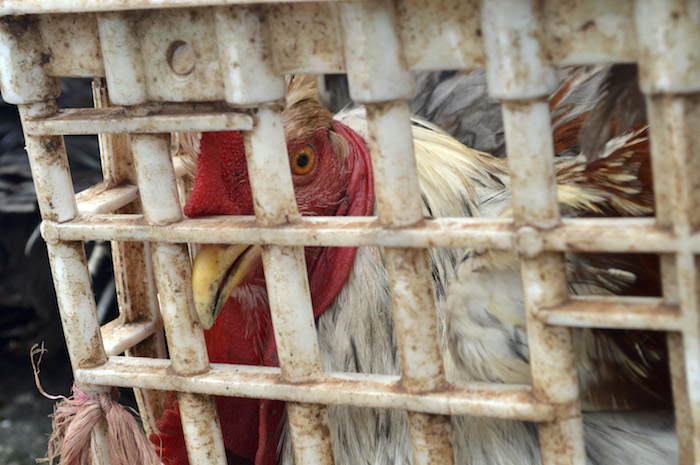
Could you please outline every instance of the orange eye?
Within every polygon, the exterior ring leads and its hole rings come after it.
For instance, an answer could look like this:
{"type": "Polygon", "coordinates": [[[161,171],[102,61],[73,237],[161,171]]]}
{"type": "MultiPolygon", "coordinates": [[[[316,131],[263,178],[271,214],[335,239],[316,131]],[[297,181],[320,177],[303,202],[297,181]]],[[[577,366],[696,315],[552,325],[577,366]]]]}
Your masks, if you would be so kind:
{"type": "Polygon", "coordinates": [[[311,172],[315,165],[315,153],[312,147],[307,145],[298,150],[292,157],[291,164],[292,172],[296,175],[305,175],[311,172]]]}

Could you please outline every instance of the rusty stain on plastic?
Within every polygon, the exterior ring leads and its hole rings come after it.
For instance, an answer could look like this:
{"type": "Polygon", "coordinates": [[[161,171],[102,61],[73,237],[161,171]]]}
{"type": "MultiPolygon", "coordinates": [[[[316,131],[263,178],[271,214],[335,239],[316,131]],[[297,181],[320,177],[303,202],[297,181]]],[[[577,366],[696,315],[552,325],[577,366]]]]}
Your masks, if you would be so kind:
{"type": "Polygon", "coordinates": [[[45,15],[39,16],[41,37],[43,45],[47,73],[53,76],[92,77],[103,77],[105,73],[98,33],[97,23],[95,14],[67,14],[45,15]]]}
{"type": "Polygon", "coordinates": [[[272,49],[272,60],[279,71],[288,74],[310,71],[317,73],[342,73],[344,69],[344,63],[342,59],[343,46],[340,33],[340,22],[335,5],[327,3],[309,3],[307,4],[276,4],[267,6],[271,37],[272,49]]]}
{"type": "Polygon", "coordinates": [[[397,3],[401,38],[408,67],[417,70],[431,70],[437,68],[460,68],[483,67],[485,58],[483,50],[480,15],[481,2],[474,0],[405,0],[397,3]]]}
{"type": "MultiPolygon", "coordinates": [[[[429,250],[386,248],[384,252],[391,293],[392,305],[402,371],[401,388],[414,392],[441,389],[447,384],[438,338],[437,313],[435,307],[435,298],[431,280],[429,250]]],[[[367,104],[367,118],[369,126],[369,142],[374,172],[377,209],[380,222],[388,227],[396,227],[423,223],[422,205],[413,150],[408,107],[406,100],[367,104]]],[[[450,437],[449,418],[440,415],[427,422],[422,413],[408,413],[413,457],[416,465],[428,465],[438,458],[438,462],[446,464],[454,463],[454,454],[450,437]]],[[[366,66],[378,66],[373,61],[366,66]]]]}
{"type": "MultiPolygon", "coordinates": [[[[141,242],[129,242],[111,241],[111,249],[118,308],[120,315],[118,319],[103,326],[102,333],[105,350],[109,356],[123,352],[130,356],[167,358],[167,353],[162,322],[156,292],[149,244],[141,242]]],[[[132,183],[136,182],[133,158],[126,134],[100,134],[98,138],[101,162],[104,176],[103,187],[116,186],[115,191],[122,187],[122,195],[111,203],[112,210],[121,214],[140,213],[142,208],[137,200],[138,190],[132,183]]],[[[166,404],[166,394],[162,391],[133,389],[144,428],[147,434],[157,432],[156,421],[162,418],[166,404]]],[[[94,108],[110,108],[111,104],[104,79],[94,79],[92,84],[94,108]]],[[[83,213],[78,194],[78,210],[83,213]]]]}
{"type": "MultiPolygon", "coordinates": [[[[625,0],[612,3],[602,0],[582,2],[571,1],[563,4],[559,1],[549,0],[542,3],[541,24],[545,35],[544,40],[554,63],[561,65],[601,62],[624,62],[636,60],[639,52],[635,24],[635,8],[633,0],[625,0]]],[[[444,69],[479,68],[485,65],[485,55],[482,50],[482,31],[480,19],[480,2],[472,1],[442,0],[438,2],[424,2],[420,0],[407,0],[397,4],[401,36],[409,68],[417,70],[440,68],[444,69]]],[[[46,49],[52,48],[55,53],[45,53],[47,68],[52,75],[67,75],[87,77],[104,76],[98,38],[95,34],[95,15],[87,12],[167,8],[197,6],[198,0],[172,0],[168,2],[144,0],[119,1],[89,0],[78,3],[16,0],[6,0],[3,6],[9,14],[42,13],[41,33],[46,49]],[[69,60],[71,56],[76,57],[89,56],[95,58],[88,60],[69,60]],[[66,14],[45,14],[58,11],[66,14]]],[[[320,72],[342,72],[346,66],[338,57],[343,48],[338,48],[335,54],[331,53],[340,37],[328,40],[336,34],[335,26],[323,19],[323,25],[312,29],[312,36],[295,39],[306,52],[284,58],[289,47],[283,37],[294,37],[293,27],[276,36],[279,42],[274,45],[275,60],[281,72],[311,71],[320,72]]],[[[297,17],[295,11],[320,11],[335,9],[336,0],[313,3],[279,2],[282,22],[290,9],[290,19],[297,17]]],[[[243,1],[212,0],[207,4],[256,3],[243,1]]]]}
{"type": "MultiPolygon", "coordinates": [[[[202,6],[202,2],[198,0],[81,0],[77,2],[66,2],[62,0],[49,1],[43,0],[5,0],[0,7],[0,15],[13,14],[49,13],[92,12],[148,9],[152,10],[174,8],[193,7],[202,6]]],[[[236,5],[257,4],[260,0],[209,0],[205,5],[236,5]]],[[[276,3],[300,3],[308,0],[276,0],[276,3]]],[[[317,0],[315,1],[333,3],[347,0],[317,0]]],[[[351,1],[370,1],[368,0],[349,0],[351,1]]]]}
{"type": "Polygon", "coordinates": [[[16,104],[25,104],[55,98],[60,95],[60,86],[57,78],[50,76],[46,73],[46,65],[51,56],[44,50],[38,37],[32,37],[34,33],[39,31],[39,21],[37,17],[22,16],[18,17],[5,16],[0,18],[0,40],[3,44],[3,50],[0,56],[0,68],[3,72],[0,76],[0,89],[6,102],[16,104]]]}
{"type": "MultiPolygon", "coordinates": [[[[206,372],[209,368],[208,356],[202,329],[195,312],[191,286],[191,270],[188,250],[185,244],[156,243],[151,245],[153,269],[163,323],[169,345],[169,355],[175,372],[186,375],[193,375],[206,372]]],[[[130,134],[129,138],[133,156],[141,203],[146,220],[152,224],[165,224],[179,220],[182,216],[180,201],[170,151],[170,140],[166,134],[130,134]]],[[[214,398],[188,393],[179,393],[182,426],[187,446],[188,457],[194,464],[206,461],[224,465],[226,455],[214,398]]]]}
{"type": "Polygon", "coordinates": [[[484,4],[483,21],[489,90],[490,95],[503,99],[503,118],[511,177],[512,200],[514,221],[519,227],[520,264],[533,391],[537,398],[554,405],[559,413],[554,421],[538,424],[542,464],[576,465],[585,462],[586,458],[571,329],[567,327],[551,327],[537,319],[538,309],[560,305],[569,298],[563,255],[551,252],[541,252],[544,245],[536,230],[553,228],[561,222],[554,171],[554,155],[549,107],[546,97],[555,89],[556,81],[542,33],[540,10],[536,2],[493,1],[484,4]]]}
{"type": "MultiPolygon", "coordinates": [[[[60,222],[75,218],[77,210],[72,182],[63,140],[62,136],[31,136],[25,133],[25,142],[37,194],[37,198],[42,218],[60,222]]],[[[41,102],[27,105],[21,105],[19,109],[21,118],[25,121],[37,115],[44,115],[53,113],[56,109],[55,102],[45,103],[41,102]]]]}
{"type": "Polygon", "coordinates": [[[604,297],[597,297],[585,296],[583,297],[573,297],[561,304],[552,307],[536,309],[536,317],[545,323],[557,326],[611,328],[649,330],[680,331],[683,324],[678,305],[671,305],[658,298],[620,297],[616,296],[604,297]]]}
{"type": "MultiPolygon", "coordinates": [[[[269,304],[279,363],[283,378],[295,382],[313,380],[323,372],[315,326],[303,246],[292,247],[264,246],[262,258],[269,304]],[[294,302],[294,311],[290,311],[289,302],[294,302]]],[[[275,105],[260,108],[252,131],[243,137],[248,151],[247,162],[256,218],[261,224],[272,225],[288,223],[299,218],[288,159],[280,108],[275,105]]],[[[326,425],[327,407],[307,404],[296,404],[287,409],[291,438],[296,460],[302,463],[334,464],[328,429],[326,425]]],[[[274,89],[275,83],[271,81],[266,84],[274,89]]]]}
{"type": "Polygon", "coordinates": [[[331,443],[331,436],[328,424],[328,410],[326,405],[292,403],[286,405],[287,412],[291,431],[295,432],[292,436],[292,443],[295,459],[302,463],[334,464],[334,458],[331,443]]]}
{"type": "Polygon", "coordinates": [[[613,62],[625,62],[627,57],[636,57],[638,53],[638,45],[634,23],[635,2],[631,0],[618,1],[611,3],[604,0],[570,1],[547,0],[543,2],[542,13],[544,18],[542,24],[546,35],[544,39],[552,56],[552,61],[561,65],[578,64],[583,62],[594,63],[598,61],[613,62]]]}
{"type": "Polygon", "coordinates": [[[130,107],[126,109],[122,107],[112,107],[101,109],[67,109],[59,110],[49,116],[41,118],[33,118],[27,121],[26,130],[29,134],[42,135],[94,134],[138,132],[143,133],[159,133],[183,131],[214,130],[250,130],[252,126],[252,118],[244,111],[227,109],[219,104],[196,104],[159,104],[150,106],[130,107]]]}
{"type": "Polygon", "coordinates": [[[220,425],[216,403],[212,397],[185,392],[181,392],[177,394],[182,424],[182,430],[188,446],[187,451],[189,460],[193,463],[203,463],[221,465],[227,465],[226,452],[220,436],[220,425]]]}
{"type": "Polygon", "coordinates": [[[409,420],[414,459],[415,463],[438,464],[442,464],[454,462],[454,456],[453,447],[450,439],[452,430],[450,422],[443,416],[429,413],[409,412],[409,420]]]}
{"type": "Polygon", "coordinates": [[[404,100],[395,102],[373,103],[367,105],[367,117],[369,128],[369,139],[368,143],[371,153],[375,179],[380,180],[374,184],[378,215],[382,223],[388,227],[398,227],[423,222],[423,214],[415,160],[413,156],[413,148],[408,105],[404,100]]]}

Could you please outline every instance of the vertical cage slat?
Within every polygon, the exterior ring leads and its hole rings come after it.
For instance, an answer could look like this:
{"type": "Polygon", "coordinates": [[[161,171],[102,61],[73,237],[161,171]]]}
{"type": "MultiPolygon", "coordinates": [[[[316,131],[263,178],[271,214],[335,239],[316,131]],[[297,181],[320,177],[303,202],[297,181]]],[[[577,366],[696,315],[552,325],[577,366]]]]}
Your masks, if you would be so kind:
{"type": "Polygon", "coordinates": [[[375,182],[375,191],[378,216],[386,227],[396,227],[414,224],[423,220],[423,214],[415,160],[413,156],[413,148],[409,109],[407,101],[366,104],[369,136],[368,142],[372,156],[375,178],[381,181],[375,182]]]}
{"type": "Polygon", "coordinates": [[[682,465],[700,462],[700,368],[698,357],[700,353],[700,306],[698,260],[687,247],[690,236],[700,224],[700,191],[697,186],[697,172],[700,167],[700,135],[700,111],[698,107],[700,87],[700,69],[697,65],[700,53],[696,45],[700,39],[700,6],[697,2],[646,0],[638,0],[635,5],[635,18],[640,49],[639,65],[640,87],[645,94],[650,128],[650,139],[656,203],[656,215],[659,226],[671,228],[677,237],[679,246],[674,255],[661,255],[663,295],[666,301],[679,304],[683,322],[681,334],[669,334],[668,339],[677,431],[680,448],[680,460],[682,465]]]}
{"type": "Polygon", "coordinates": [[[146,103],[148,98],[147,82],[139,46],[129,12],[110,12],[98,14],[97,19],[101,50],[104,61],[106,80],[110,90],[110,98],[116,105],[134,105],[146,103]]]}
{"type": "MultiPolygon", "coordinates": [[[[345,48],[344,53],[351,98],[366,105],[369,143],[374,173],[377,210],[382,224],[393,227],[419,223],[423,218],[422,207],[414,157],[407,100],[412,96],[415,86],[414,78],[406,68],[395,7],[392,3],[384,1],[370,4],[343,4],[340,9],[345,48]]],[[[392,299],[392,304],[402,369],[402,383],[409,391],[440,385],[446,381],[438,343],[437,320],[427,250],[411,251],[396,249],[385,249],[392,299]],[[419,311],[415,310],[419,302],[424,305],[419,311]],[[419,336],[414,340],[410,339],[412,335],[419,336]],[[437,375],[428,380],[430,374],[437,375]]],[[[432,417],[409,411],[409,423],[414,465],[440,463],[449,464],[455,461],[450,435],[450,418],[440,416],[432,417]]]]}
{"type": "Polygon", "coordinates": [[[512,200],[513,216],[516,226],[526,225],[538,229],[549,229],[560,223],[560,218],[553,159],[554,161],[549,105],[545,99],[533,101],[503,101],[503,116],[508,156],[508,165],[512,181],[513,196],[512,200]]]}
{"type": "MultiPolygon", "coordinates": [[[[547,61],[543,29],[541,4],[533,1],[523,2],[503,0],[484,3],[482,10],[489,94],[502,100],[502,112],[511,181],[514,225],[537,241],[537,229],[548,229],[561,223],[554,174],[554,155],[549,107],[546,99],[555,88],[557,80],[553,69],[547,61]]],[[[540,251],[536,245],[521,243],[519,247],[521,277],[528,338],[530,368],[532,375],[533,392],[538,399],[556,406],[557,418],[551,422],[537,424],[543,464],[584,464],[586,460],[576,367],[574,363],[573,340],[570,328],[548,326],[537,319],[538,309],[562,304],[568,297],[563,254],[540,251]]]]}
{"type": "MultiPolygon", "coordinates": [[[[402,386],[409,390],[416,391],[438,389],[446,383],[444,368],[439,343],[434,292],[430,278],[431,273],[428,249],[417,250],[386,248],[384,252],[391,291],[393,312],[402,370],[402,386]]],[[[377,208],[380,221],[390,227],[414,224],[423,220],[422,205],[413,151],[412,138],[408,105],[405,100],[381,103],[367,103],[367,112],[369,143],[375,178],[377,208]]],[[[409,412],[409,421],[414,464],[440,463],[449,464],[455,461],[450,435],[450,418],[409,412]]]]}
{"type": "MultiPolygon", "coordinates": [[[[169,350],[173,368],[176,373],[187,375],[200,374],[210,369],[202,330],[194,313],[194,305],[191,287],[191,273],[188,251],[186,245],[168,244],[153,244],[152,256],[165,330],[169,343],[169,350]]],[[[226,454],[214,398],[182,392],[178,396],[184,434],[187,444],[188,457],[191,463],[207,463],[213,459],[215,463],[222,465],[226,463],[226,454]]]]}
{"type": "MultiPolygon", "coordinates": [[[[689,427],[679,433],[679,444],[685,446],[680,452],[681,459],[688,463],[698,463],[700,459],[700,439],[698,435],[700,428],[700,394],[698,390],[700,383],[700,367],[697,355],[700,354],[700,307],[698,303],[700,296],[700,278],[697,267],[698,261],[691,253],[679,253],[676,257],[676,266],[679,288],[679,303],[681,307],[682,317],[685,322],[682,333],[682,343],[686,385],[673,388],[687,391],[679,397],[683,399],[687,395],[688,412],[681,413],[681,419],[679,423],[689,427]]],[[[671,342],[670,349],[677,350],[681,348],[671,342]]],[[[685,405],[681,404],[676,407],[676,412],[685,405]]],[[[679,354],[674,354],[674,359],[680,359],[679,354]]],[[[677,383],[683,379],[676,379],[677,383]]]]}
{"type": "Polygon", "coordinates": [[[264,7],[222,6],[214,10],[219,60],[223,78],[226,101],[232,104],[249,105],[283,99],[285,95],[284,80],[273,67],[271,48],[268,43],[267,26],[264,7]]]}
{"type": "Polygon", "coordinates": [[[386,102],[401,99],[410,99],[415,91],[414,77],[406,68],[401,43],[398,36],[398,28],[394,2],[383,0],[379,1],[355,3],[351,2],[344,2],[340,4],[341,21],[343,34],[345,67],[348,79],[350,95],[355,102],[363,103],[376,102],[386,102]]]}
{"type": "MultiPolygon", "coordinates": [[[[284,378],[297,382],[311,381],[322,372],[320,354],[316,335],[303,247],[265,246],[262,253],[263,264],[279,363],[284,378]]],[[[244,138],[247,154],[247,162],[256,219],[266,225],[285,224],[299,216],[294,193],[281,116],[281,108],[262,106],[258,110],[253,130],[245,133],[244,138]]],[[[308,463],[333,464],[333,457],[327,423],[327,407],[308,404],[294,404],[286,406],[296,461],[300,464],[308,463]]]]}
{"type": "MultiPolygon", "coordinates": [[[[583,429],[579,403],[578,381],[573,356],[573,342],[570,328],[547,326],[536,318],[539,309],[563,303],[568,297],[563,255],[554,253],[536,253],[532,256],[521,255],[521,275],[526,316],[531,370],[533,379],[533,389],[537,398],[559,406],[559,417],[555,421],[538,425],[540,444],[544,464],[585,464],[585,450],[582,437],[583,429]]],[[[552,227],[559,222],[559,213],[554,182],[553,167],[554,158],[551,131],[542,129],[550,126],[548,106],[544,100],[503,102],[503,115],[516,225],[521,227],[538,228],[552,227]]]]}
{"type": "Polygon", "coordinates": [[[650,95],[647,99],[650,127],[650,137],[658,223],[662,226],[672,228],[679,241],[680,247],[676,254],[661,255],[661,270],[664,298],[668,303],[679,303],[683,322],[681,334],[668,336],[670,363],[673,385],[677,430],[682,465],[697,463],[700,458],[700,402],[696,386],[700,385],[700,369],[697,365],[698,343],[700,331],[697,260],[692,253],[684,249],[692,232],[698,226],[698,194],[693,175],[696,171],[688,168],[696,166],[700,159],[696,155],[700,141],[689,121],[698,122],[697,97],[650,95]]]}
{"type": "MultiPolygon", "coordinates": [[[[111,241],[111,247],[117,305],[122,323],[142,321],[151,321],[160,322],[160,317],[149,243],[111,241]]],[[[99,134],[98,139],[103,176],[108,186],[115,186],[125,183],[136,184],[136,176],[133,163],[133,159],[126,134],[99,134]]],[[[144,428],[148,435],[157,431],[155,422],[162,417],[166,403],[166,393],[162,391],[133,389],[144,428]]],[[[167,351],[162,327],[160,323],[152,335],[127,351],[127,355],[148,357],[167,358],[167,351]]],[[[111,107],[106,84],[104,79],[94,79],[92,84],[94,107],[99,108],[111,107]]],[[[118,209],[118,213],[141,213],[139,201],[118,209]]]]}
{"type": "MultiPolygon", "coordinates": [[[[47,240],[47,250],[59,307],[64,336],[73,369],[92,367],[105,363],[107,359],[103,346],[98,316],[83,243],[47,240]]],[[[41,214],[43,220],[67,221],[76,217],[77,209],[63,136],[31,136],[25,133],[25,142],[41,214]]],[[[101,465],[112,465],[109,453],[109,442],[106,421],[102,418],[91,434],[91,457],[94,463],[101,465]]],[[[32,117],[41,117],[56,112],[55,101],[50,101],[19,105],[19,112],[23,122],[32,117]]],[[[91,394],[96,395],[110,392],[110,387],[84,385],[80,387],[91,394]]]]}
{"type": "Polygon", "coordinates": [[[537,424],[543,464],[585,464],[586,458],[583,437],[583,426],[580,409],[578,383],[574,358],[571,328],[549,326],[538,320],[536,316],[539,309],[562,303],[568,298],[563,258],[561,254],[543,253],[534,258],[521,257],[521,275],[523,283],[524,304],[526,313],[530,366],[532,377],[533,393],[538,399],[555,405],[558,415],[554,421],[537,424]]]}
{"type": "Polygon", "coordinates": [[[294,220],[299,214],[294,193],[287,152],[287,147],[284,136],[282,119],[280,113],[282,107],[263,106],[258,109],[254,130],[244,133],[244,139],[247,152],[247,163],[250,179],[251,191],[255,200],[254,205],[256,219],[266,225],[282,224],[294,220]]]}
{"type": "MultiPolygon", "coordinates": [[[[53,221],[62,222],[72,219],[77,215],[77,206],[66,153],[64,141],[62,136],[34,136],[24,133],[25,144],[33,177],[42,219],[48,219],[53,221]]],[[[32,118],[43,117],[54,113],[57,109],[54,101],[43,102],[19,106],[19,110],[22,121],[26,121],[32,118]]]]}
{"type": "MultiPolygon", "coordinates": [[[[153,245],[152,256],[161,309],[173,368],[176,373],[190,375],[206,372],[210,368],[202,329],[194,312],[194,304],[191,285],[191,266],[186,245],[157,243],[153,245]]],[[[163,135],[131,134],[130,141],[145,219],[150,223],[161,224],[180,220],[182,216],[170,152],[169,136],[163,135]]],[[[214,398],[188,393],[177,393],[188,455],[191,463],[201,463],[213,460],[220,464],[226,464],[226,454],[214,398]]]]}
{"type": "MultiPolygon", "coordinates": [[[[102,418],[94,428],[91,439],[91,465],[113,465],[113,463],[109,452],[110,448],[108,427],[106,419],[102,418]]],[[[90,395],[96,396],[106,391],[94,390],[89,390],[90,395]]]]}
{"type": "Polygon", "coordinates": [[[312,404],[306,404],[291,402],[286,405],[293,449],[296,463],[300,465],[310,464],[329,465],[334,464],[334,457],[330,439],[330,432],[328,422],[328,409],[326,405],[312,404]]]}
{"type": "Polygon", "coordinates": [[[431,284],[424,276],[430,276],[430,266],[429,257],[426,250],[385,248],[385,256],[392,294],[392,303],[395,319],[395,325],[400,348],[400,355],[402,370],[402,384],[405,388],[416,391],[441,389],[445,383],[445,374],[439,344],[434,292],[431,284]]]}
{"type": "Polygon", "coordinates": [[[58,79],[47,74],[43,66],[44,55],[39,34],[39,21],[37,17],[27,16],[0,16],[0,43],[3,47],[0,51],[0,89],[4,101],[13,104],[25,104],[34,102],[49,101],[58,97],[61,91],[58,79]]]}

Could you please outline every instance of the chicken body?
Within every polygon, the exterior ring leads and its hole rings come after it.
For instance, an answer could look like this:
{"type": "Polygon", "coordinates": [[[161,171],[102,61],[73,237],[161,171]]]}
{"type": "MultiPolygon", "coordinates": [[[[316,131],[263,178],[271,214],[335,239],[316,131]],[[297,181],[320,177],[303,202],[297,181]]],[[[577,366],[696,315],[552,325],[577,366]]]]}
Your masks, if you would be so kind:
{"type": "MultiPolygon", "coordinates": [[[[475,381],[529,384],[530,378],[522,292],[516,254],[508,252],[478,252],[459,249],[431,249],[430,256],[445,366],[450,382],[475,381]]],[[[325,370],[386,374],[400,374],[400,369],[392,317],[388,277],[379,248],[361,247],[358,251],[350,278],[328,310],[318,318],[318,336],[325,370]]],[[[500,217],[509,215],[510,204],[509,181],[505,161],[469,149],[442,137],[442,133],[432,128],[413,125],[414,146],[426,217],[442,216],[500,217]]],[[[663,412],[584,412],[584,423],[588,462],[592,464],[677,464],[677,448],[672,416],[663,412]]],[[[412,458],[406,412],[339,406],[330,406],[330,427],[337,464],[411,464],[412,458]]],[[[541,464],[535,425],[516,421],[471,417],[454,417],[452,421],[456,463],[462,465],[541,464]]],[[[559,164],[560,181],[571,183],[560,188],[559,196],[572,204],[561,206],[565,212],[609,201],[592,192],[571,194],[572,181],[566,174],[578,162],[566,159],[559,164]]],[[[361,108],[335,116],[366,138],[365,119],[361,108]]],[[[583,367],[594,365],[596,354],[579,353],[579,369],[583,390],[593,372],[583,367]]],[[[635,277],[620,270],[589,270],[587,274],[610,274],[601,279],[621,279],[620,292],[624,287],[624,280],[634,281],[635,277]]],[[[281,464],[293,464],[290,441],[285,441],[281,464]]],[[[574,293],[589,293],[606,289],[583,284],[575,286],[574,293]]],[[[617,348],[611,348],[610,356],[625,357],[617,348]]],[[[580,268],[571,257],[568,265],[572,271],[580,268]]]]}
{"type": "MultiPolygon", "coordinates": [[[[515,253],[483,250],[431,249],[430,257],[440,337],[447,375],[451,382],[478,381],[529,384],[530,376],[521,286],[515,253]]],[[[664,364],[662,351],[653,346],[649,356],[639,356],[608,338],[583,330],[578,333],[578,365],[584,409],[584,424],[589,464],[677,464],[677,445],[673,430],[673,420],[668,414],[626,411],[604,412],[610,406],[630,409],[637,406],[624,392],[600,397],[600,385],[615,385],[637,376],[640,386],[654,377],[657,365],[664,364]]],[[[400,370],[387,273],[380,247],[359,247],[348,277],[324,312],[318,310],[311,285],[323,366],[326,371],[399,374],[400,370]]],[[[413,127],[414,146],[425,217],[474,217],[497,218],[510,216],[510,183],[505,160],[467,148],[430,124],[416,121],[413,127]]],[[[561,157],[557,164],[558,194],[564,216],[617,214],[648,215],[653,213],[653,196],[644,160],[646,133],[638,128],[611,142],[604,157],[587,164],[583,158],[561,157]]],[[[413,463],[406,412],[330,405],[329,426],[337,464],[400,465],[413,463]]],[[[458,417],[452,418],[456,460],[459,465],[513,464],[526,465],[541,463],[535,424],[486,418],[458,417]]],[[[638,278],[638,274],[580,257],[566,258],[572,293],[625,293],[638,278]]],[[[246,281],[231,295],[241,303],[228,311],[250,311],[267,306],[260,269],[249,274],[258,281],[255,293],[246,281]]],[[[339,113],[335,118],[367,141],[366,119],[362,108],[339,113]]],[[[290,436],[284,432],[280,441],[279,464],[293,464],[290,436]]],[[[269,343],[260,342],[252,358],[269,358],[269,343]]],[[[250,214],[236,206],[233,212],[210,210],[205,214],[250,214]]],[[[299,206],[305,214],[313,214],[313,207],[306,198],[299,206]]],[[[208,337],[209,345],[226,344],[224,334],[217,338],[208,337]]],[[[573,142],[560,143],[561,150],[575,151],[573,142]]],[[[560,124],[564,134],[576,133],[560,124]]],[[[577,118],[569,114],[563,120],[573,121],[577,118]]],[[[633,348],[645,352],[647,348],[637,345],[633,348]]],[[[275,459],[267,454],[265,465],[275,459]]]]}

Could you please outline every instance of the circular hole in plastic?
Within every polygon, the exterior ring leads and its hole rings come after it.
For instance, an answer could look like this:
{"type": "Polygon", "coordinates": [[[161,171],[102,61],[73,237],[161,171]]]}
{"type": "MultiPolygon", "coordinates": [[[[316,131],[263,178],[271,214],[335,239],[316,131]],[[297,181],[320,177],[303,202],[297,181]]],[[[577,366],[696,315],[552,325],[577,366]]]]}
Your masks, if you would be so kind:
{"type": "Polygon", "coordinates": [[[168,50],[168,62],[172,70],[177,74],[183,76],[190,74],[194,69],[196,62],[196,56],[194,50],[191,45],[183,41],[175,41],[170,46],[168,50]]]}

